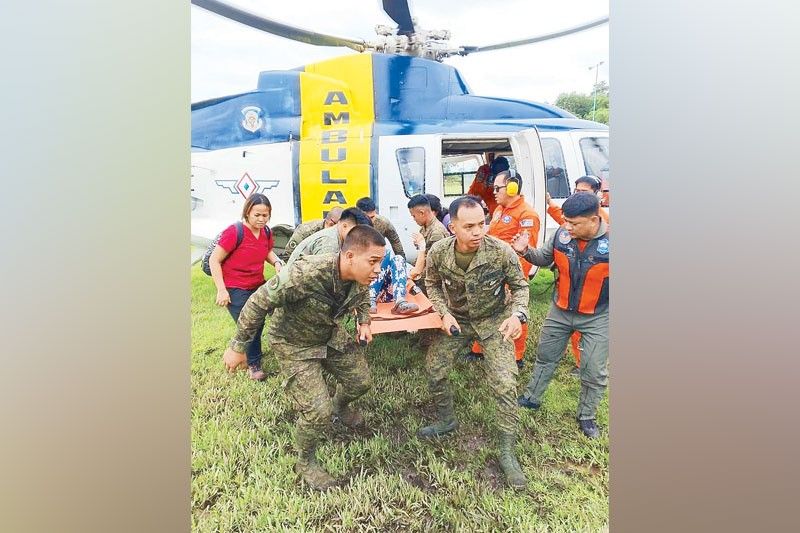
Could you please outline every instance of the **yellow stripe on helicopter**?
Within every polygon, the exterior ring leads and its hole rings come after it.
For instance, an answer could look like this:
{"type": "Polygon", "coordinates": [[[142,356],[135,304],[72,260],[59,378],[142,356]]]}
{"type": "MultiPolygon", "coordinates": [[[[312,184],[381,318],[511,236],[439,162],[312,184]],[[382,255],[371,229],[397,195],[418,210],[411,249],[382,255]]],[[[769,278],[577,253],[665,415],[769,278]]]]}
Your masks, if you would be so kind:
{"type": "Polygon", "coordinates": [[[370,194],[371,163],[371,142],[374,119],[374,100],[372,70],[372,55],[359,53],[306,66],[300,77],[301,123],[301,136],[299,156],[299,181],[302,221],[321,218],[334,206],[346,207],[355,205],[356,200],[370,194]],[[350,80],[350,84],[342,83],[342,79],[350,80]]]}

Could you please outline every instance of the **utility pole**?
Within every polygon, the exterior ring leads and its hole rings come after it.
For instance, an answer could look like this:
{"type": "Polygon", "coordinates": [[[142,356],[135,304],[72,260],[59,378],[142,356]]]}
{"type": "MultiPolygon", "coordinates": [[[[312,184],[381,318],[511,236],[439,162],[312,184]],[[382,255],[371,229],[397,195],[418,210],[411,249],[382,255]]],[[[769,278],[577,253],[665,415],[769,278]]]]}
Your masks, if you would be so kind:
{"type": "Polygon", "coordinates": [[[593,88],[593,101],[592,118],[593,122],[595,120],[597,88],[598,81],[599,67],[600,65],[604,64],[604,61],[601,61],[595,65],[588,68],[588,71],[594,69],[596,74],[595,78],[595,82],[593,88]]]}

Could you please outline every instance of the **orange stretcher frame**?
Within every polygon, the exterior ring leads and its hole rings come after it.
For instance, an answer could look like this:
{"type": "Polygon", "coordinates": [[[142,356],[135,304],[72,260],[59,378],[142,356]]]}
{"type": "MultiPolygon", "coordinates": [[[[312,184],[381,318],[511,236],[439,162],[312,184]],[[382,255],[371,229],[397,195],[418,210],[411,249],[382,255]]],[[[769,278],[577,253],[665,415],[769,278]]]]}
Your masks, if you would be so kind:
{"type": "Polygon", "coordinates": [[[395,302],[377,303],[378,312],[370,315],[372,321],[370,327],[372,334],[387,333],[401,331],[411,331],[425,329],[439,329],[442,325],[441,317],[434,309],[429,299],[421,292],[415,295],[408,292],[406,300],[419,306],[419,311],[412,315],[398,315],[390,313],[395,302]]]}

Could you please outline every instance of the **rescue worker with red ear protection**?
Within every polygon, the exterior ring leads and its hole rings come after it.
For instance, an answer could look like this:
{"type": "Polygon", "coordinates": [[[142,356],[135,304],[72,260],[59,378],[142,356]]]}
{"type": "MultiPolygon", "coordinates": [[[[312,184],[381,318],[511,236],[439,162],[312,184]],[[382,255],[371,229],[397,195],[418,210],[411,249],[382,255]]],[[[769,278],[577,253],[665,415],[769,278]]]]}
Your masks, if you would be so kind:
{"type": "Polygon", "coordinates": [[[518,399],[519,406],[538,410],[544,392],[573,332],[578,330],[582,334],[581,387],[577,417],[581,431],[590,438],[598,438],[600,433],[595,421],[597,408],[607,387],[609,268],[609,237],[608,226],[599,215],[599,199],[594,193],[579,191],[568,198],[562,206],[565,222],[540,249],[530,248],[524,232],[513,239],[512,247],[534,265],[545,266],[554,261],[558,268],[558,276],[551,306],[541,332],[532,376],[523,393],[518,399]]]}
{"type": "MultiPolygon", "coordinates": [[[[522,177],[511,168],[498,173],[494,180],[493,191],[497,205],[492,217],[487,234],[508,243],[517,235],[526,230],[529,236],[529,245],[533,247],[537,245],[540,227],[540,218],[532,206],[527,203],[521,193],[522,177]]],[[[528,323],[522,323],[522,335],[514,341],[517,366],[522,369],[524,363],[524,354],[528,330],[528,323]]],[[[520,263],[524,278],[528,278],[533,265],[520,256],[520,263]]],[[[481,353],[480,345],[476,342],[467,358],[474,361],[481,353]]]]}

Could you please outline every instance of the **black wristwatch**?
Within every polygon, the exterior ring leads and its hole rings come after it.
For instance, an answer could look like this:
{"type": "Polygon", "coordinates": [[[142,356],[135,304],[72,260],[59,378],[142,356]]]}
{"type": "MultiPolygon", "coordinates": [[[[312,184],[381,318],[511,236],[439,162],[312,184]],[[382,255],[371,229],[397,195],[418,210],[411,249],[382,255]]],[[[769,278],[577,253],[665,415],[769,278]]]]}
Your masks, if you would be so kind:
{"type": "Polygon", "coordinates": [[[514,313],[517,317],[519,320],[521,324],[523,324],[527,323],[527,318],[524,313],[523,313],[519,311],[514,312],[514,313]]]}

